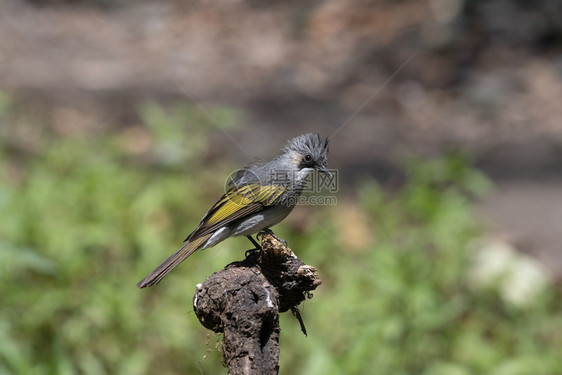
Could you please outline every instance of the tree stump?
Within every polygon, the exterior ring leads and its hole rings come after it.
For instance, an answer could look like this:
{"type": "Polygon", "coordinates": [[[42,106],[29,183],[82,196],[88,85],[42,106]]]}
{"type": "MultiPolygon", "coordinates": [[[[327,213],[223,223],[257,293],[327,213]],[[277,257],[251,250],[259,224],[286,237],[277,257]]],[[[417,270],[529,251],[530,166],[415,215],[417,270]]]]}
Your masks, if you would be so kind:
{"type": "Polygon", "coordinates": [[[224,358],[230,375],[262,375],[279,374],[279,313],[292,310],[299,320],[302,330],[306,334],[297,306],[315,289],[321,284],[315,268],[304,264],[292,251],[271,234],[265,234],[262,238],[262,250],[251,254],[242,261],[231,263],[222,270],[213,274],[202,284],[198,285],[193,301],[194,310],[202,325],[215,332],[224,332],[223,349],[224,358]]]}

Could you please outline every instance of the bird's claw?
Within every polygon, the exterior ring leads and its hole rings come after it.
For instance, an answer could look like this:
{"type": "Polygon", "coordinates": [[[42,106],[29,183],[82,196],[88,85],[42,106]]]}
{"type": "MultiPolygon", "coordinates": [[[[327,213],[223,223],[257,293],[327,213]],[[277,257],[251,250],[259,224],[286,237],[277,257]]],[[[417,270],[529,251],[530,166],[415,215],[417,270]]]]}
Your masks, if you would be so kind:
{"type": "Polygon", "coordinates": [[[251,256],[259,254],[261,251],[261,249],[255,248],[247,250],[246,249],[245,256],[247,258],[251,256]]]}
{"type": "Polygon", "coordinates": [[[287,247],[287,241],[276,236],[272,230],[268,228],[267,228],[257,233],[256,237],[258,240],[264,236],[266,234],[270,235],[282,244],[282,246],[287,247]]]}

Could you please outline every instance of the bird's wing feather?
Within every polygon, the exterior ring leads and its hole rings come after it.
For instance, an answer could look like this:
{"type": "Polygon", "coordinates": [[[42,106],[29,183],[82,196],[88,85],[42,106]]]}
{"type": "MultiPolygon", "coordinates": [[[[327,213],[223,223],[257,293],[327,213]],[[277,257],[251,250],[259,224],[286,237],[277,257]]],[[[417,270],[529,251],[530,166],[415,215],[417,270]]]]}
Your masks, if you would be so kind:
{"type": "Polygon", "coordinates": [[[143,288],[157,284],[163,277],[184,260],[196,251],[204,246],[206,242],[216,230],[248,215],[260,211],[276,202],[283,193],[287,191],[287,187],[283,185],[261,185],[256,183],[242,186],[232,186],[209,211],[205,216],[195,231],[186,239],[187,243],[179,250],[168,258],[146,277],[137,284],[138,288],[143,288]]]}
{"type": "Polygon", "coordinates": [[[288,186],[284,185],[261,185],[256,183],[240,186],[232,186],[211,208],[205,216],[195,231],[185,239],[191,241],[197,238],[204,236],[215,231],[219,228],[232,223],[248,215],[258,212],[271,205],[279,199],[281,195],[288,190],[288,186]]]}

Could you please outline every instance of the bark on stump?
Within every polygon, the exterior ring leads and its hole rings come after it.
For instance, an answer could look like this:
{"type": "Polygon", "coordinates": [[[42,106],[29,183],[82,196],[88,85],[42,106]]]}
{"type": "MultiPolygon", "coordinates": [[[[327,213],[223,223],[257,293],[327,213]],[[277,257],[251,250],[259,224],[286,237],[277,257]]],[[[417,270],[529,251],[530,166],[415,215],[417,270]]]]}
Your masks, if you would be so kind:
{"type": "Polygon", "coordinates": [[[220,271],[213,274],[202,284],[198,284],[193,302],[194,310],[202,325],[215,332],[224,332],[223,350],[225,361],[230,375],[263,375],[278,374],[279,366],[279,313],[291,310],[296,314],[304,333],[304,328],[297,307],[321,282],[314,267],[306,265],[287,247],[270,234],[265,234],[262,239],[262,251],[250,255],[243,261],[231,263],[220,271]]]}

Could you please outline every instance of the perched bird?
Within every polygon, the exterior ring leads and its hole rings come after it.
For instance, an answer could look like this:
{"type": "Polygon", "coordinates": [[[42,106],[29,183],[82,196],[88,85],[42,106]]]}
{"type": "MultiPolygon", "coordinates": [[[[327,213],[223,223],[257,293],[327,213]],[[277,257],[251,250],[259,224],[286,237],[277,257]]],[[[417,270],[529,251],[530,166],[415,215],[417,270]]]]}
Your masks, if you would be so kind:
{"type": "Polygon", "coordinates": [[[304,134],[289,141],[280,154],[268,163],[251,165],[237,172],[227,185],[227,191],[210,209],[205,215],[196,229],[186,238],[184,246],[168,258],[147,276],[136,285],[140,288],[156,285],[165,275],[196,251],[211,247],[232,236],[246,236],[258,250],[259,245],[250,235],[263,231],[268,231],[270,227],[280,222],[292,211],[302,191],[307,177],[315,170],[329,175],[327,168],[328,139],[322,140],[318,134],[304,134]]]}

